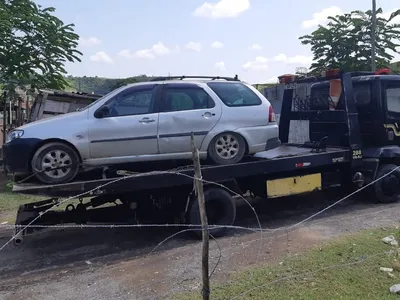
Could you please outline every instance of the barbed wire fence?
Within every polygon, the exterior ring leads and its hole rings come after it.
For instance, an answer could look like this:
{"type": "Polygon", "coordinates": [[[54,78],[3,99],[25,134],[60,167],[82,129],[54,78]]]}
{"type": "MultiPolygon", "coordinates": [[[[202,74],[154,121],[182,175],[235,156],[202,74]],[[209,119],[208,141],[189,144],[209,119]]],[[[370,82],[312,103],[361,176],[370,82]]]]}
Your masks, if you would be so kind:
{"type": "MultiPolygon", "coordinates": [[[[208,225],[206,229],[224,228],[248,231],[260,233],[260,237],[249,242],[249,243],[260,242],[258,257],[261,253],[264,238],[262,233],[268,233],[272,234],[280,231],[284,231],[283,235],[267,238],[272,239],[285,236],[288,238],[289,233],[296,230],[312,219],[325,212],[342,202],[374,184],[385,177],[396,171],[400,166],[396,168],[359,189],[338,200],[324,208],[294,224],[287,226],[275,228],[263,228],[259,218],[255,209],[245,197],[229,189],[225,186],[219,183],[209,181],[179,172],[189,167],[187,166],[164,171],[156,171],[152,172],[127,175],[116,179],[99,186],[91,190],[81,194],[63,199],[39,215],[26,225],[16,225],[2,224],[0,227],[14,229],[19,229],[18,233],[14,234],[7,242],[0,247],[0,252],[20,234],[26,229],[30,227],[35,228],[110,228],[126,228],[167,227],[172,227],[181,228],[186,228],[169,236],[157,244],[145,257],[148,258],[162,245],[168,241],[185,232],[203,230],[202,226],[190,224],[72,224],[50,225],[36,225],[34,224],[40,217],[59,206],[71,200],[80,198],[87,195],[92,195],[98,190],[106,186],[116,182],[138,176],[143,176],[155,174],[173,174],[190,178],[194,180],[200,180],[205,183],[212,185],[223,187],[242,200],[253,211],[258,227],[249,227],[230,225],[208,225]]],[[[217,246],[219,250],[219,257],[209,276],[210,278],[219,265],[222,256],[221,245],[215,237],[210,236],[217,246]]],[[[289,278],[279,280],[267,284],[272,284],[289,278]]],[[[246,294],[251,291],[246,291],[241,294],[238,297],[246,294]]],[[[380,211],[384,211],[390,208],[385,208],[380,211]]],[[[353,263],[363,263],[361,261],[353,263]]],[[[328,266],[325,268],[330,268],[333,266],[328,266]]],[[[322,219],[320,222],[324,222],[322,219]]]]}

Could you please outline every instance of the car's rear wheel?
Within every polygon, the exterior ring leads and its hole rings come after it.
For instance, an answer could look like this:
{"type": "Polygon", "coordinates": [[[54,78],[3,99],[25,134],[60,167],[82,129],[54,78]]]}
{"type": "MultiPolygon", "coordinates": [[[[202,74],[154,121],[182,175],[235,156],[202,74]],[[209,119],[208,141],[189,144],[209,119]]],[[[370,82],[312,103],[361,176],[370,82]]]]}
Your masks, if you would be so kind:
{"type": "Polygon", "coordinates": [[[246,144],[244,138],[240,135],[236,133],[230,132],[224,132],[214,137],[211,142],[208,149],[208,156],[214,163],[222,165],[236,163],[242,160],[245,154],[246,150],[246,144]]]}
{"type": "Polygon", "coordinates": [[[68,182],[75,178],[79,170],[79,157],[76,151],[70,146],[66,144],[58,142],[53,142],[44,145],[36,151],[32,159],[31,164],[33,172],[38,180],[44,183],[51,184],[56,184],[68,182]]]}

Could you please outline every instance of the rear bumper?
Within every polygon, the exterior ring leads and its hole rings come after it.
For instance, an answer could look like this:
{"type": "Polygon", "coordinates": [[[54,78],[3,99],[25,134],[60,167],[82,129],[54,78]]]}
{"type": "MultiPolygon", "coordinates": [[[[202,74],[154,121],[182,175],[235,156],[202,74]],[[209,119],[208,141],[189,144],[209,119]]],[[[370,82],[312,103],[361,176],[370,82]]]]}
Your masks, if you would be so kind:
{"type": "Polygon", "coordinates": [[[26,174],[30,173],[30,160],[34,150],[36,149],[41,142],[41,139],[27,138],[19,138],[7,143],[2,146],[4,165],[9,173],[20,174],[26,174]]]}
{"type": "Polygon", "coordinates": [[[281,142],[279,138],[277,137],[269,139],[268,139],[265,147],[265,151],[273,149],[281,145],[281,142]]]}
{"type": "Polygon", "coordinates": [[[235,130],[247,139],[248,146],[248,150],[249,154],[253,154],[259,152],[272,149],[277,147],[281,144],[278,135],[278,124],[269,124],[271,125],[264,126],[250,127],[242,128],[235,130]]]}

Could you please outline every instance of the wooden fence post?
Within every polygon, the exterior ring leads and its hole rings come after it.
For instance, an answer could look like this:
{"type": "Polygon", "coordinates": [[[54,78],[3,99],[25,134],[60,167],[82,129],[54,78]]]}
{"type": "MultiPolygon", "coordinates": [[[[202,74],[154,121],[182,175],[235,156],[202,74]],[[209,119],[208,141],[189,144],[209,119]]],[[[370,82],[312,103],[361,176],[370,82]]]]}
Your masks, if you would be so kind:
{"type": "Polygon", "coordinates": [[[193,131],[191,137],[191,141],[193,157],[193,161],[195,174],[195,193],[197,197],[198,201],[201,221],[202,227],[202,280],[203,284],[202,291],[203,300],[209,300],[210,293],[209,276],[209,240],[208,223],[206,211],[204,193],[202,177],[201,172],[200,162],[198,150],[195,145],[193,131]]]}

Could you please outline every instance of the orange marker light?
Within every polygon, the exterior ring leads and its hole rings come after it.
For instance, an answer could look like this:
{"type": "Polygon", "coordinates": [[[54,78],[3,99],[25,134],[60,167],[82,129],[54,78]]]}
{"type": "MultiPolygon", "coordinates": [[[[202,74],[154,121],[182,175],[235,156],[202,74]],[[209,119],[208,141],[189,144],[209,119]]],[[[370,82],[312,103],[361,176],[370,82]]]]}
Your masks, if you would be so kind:
{"type": "Polygon", "coordinates": [[[340,98],[342,92],[342,88],[341,81],[340,79],[332,79],[334,80],[330,80],[330,86],[329,95],[332,101],[332,102],[329,103],[329,110],[335,110],[340,98]]]}

